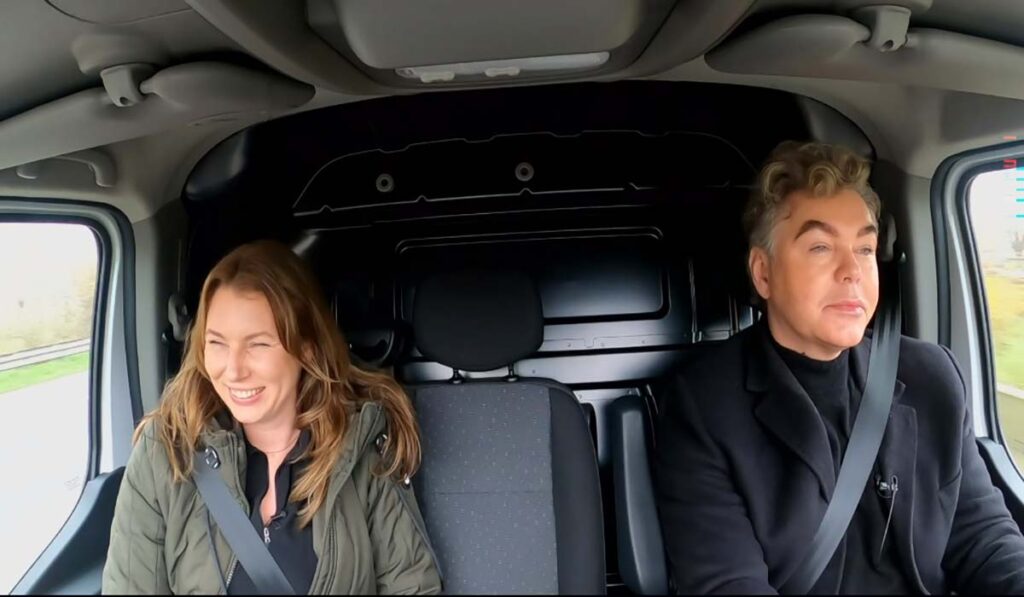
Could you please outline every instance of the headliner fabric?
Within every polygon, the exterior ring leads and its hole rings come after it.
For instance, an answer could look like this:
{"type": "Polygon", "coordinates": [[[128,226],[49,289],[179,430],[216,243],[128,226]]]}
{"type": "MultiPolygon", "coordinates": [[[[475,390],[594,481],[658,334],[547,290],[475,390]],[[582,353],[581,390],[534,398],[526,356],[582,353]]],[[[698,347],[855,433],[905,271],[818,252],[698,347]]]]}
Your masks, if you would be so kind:
{"type": "Polygon", "coordinates": [[[413,322],[416,345],[425,356],[452,368],[465,371],[489,371],[507,366],[534,353],[543,342],[543,317],[540,297],[535,284],[527,275],[516,272],[495,272],[482,270],[441,274],[425,280],[417,287],[413,311],[413,322]]]}
{"type": "Polygon", "coordinates": [[[421,431],[423,463],[415,478],[417,495],[429,533],[442,568],[446,593],[558,593],[560,576],[552,476],[551,433],[551,412],[548,387],[531,384],[498,382],[492,383],[438,384],[420,387],[413,394],[421,431]]]}

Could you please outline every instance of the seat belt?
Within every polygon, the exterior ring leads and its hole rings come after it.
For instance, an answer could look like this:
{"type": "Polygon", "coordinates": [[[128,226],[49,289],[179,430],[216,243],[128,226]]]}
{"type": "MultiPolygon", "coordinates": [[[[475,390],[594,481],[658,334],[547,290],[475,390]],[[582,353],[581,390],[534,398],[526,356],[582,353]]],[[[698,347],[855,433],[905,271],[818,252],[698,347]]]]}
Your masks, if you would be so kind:
{"type": "Polygon", "coordinates": [[[219,467],[219,458],[212,449],[208,448],[203,452],[196,452],[193,462],[193,479],[208,510],[220,528],[226,540],[255,586],[260,593],[270,595],[276,594],[295,595],[295,591],[242,509],[229,492],[221,476],[215,469],[219,467]]]}
{"type": "Polygon", "coordinates": [[[884,301],[877,315],[873,333],[865,388],[831,500],[801,564],[783,585],[782,592],[789,594],[808,594],[824,571],[844,536],[863,493],[873,467],[888,422],[894,391],[899,355],[901,328],[901,302],[897,264],[891,264],[889,301],[884,301]]]}

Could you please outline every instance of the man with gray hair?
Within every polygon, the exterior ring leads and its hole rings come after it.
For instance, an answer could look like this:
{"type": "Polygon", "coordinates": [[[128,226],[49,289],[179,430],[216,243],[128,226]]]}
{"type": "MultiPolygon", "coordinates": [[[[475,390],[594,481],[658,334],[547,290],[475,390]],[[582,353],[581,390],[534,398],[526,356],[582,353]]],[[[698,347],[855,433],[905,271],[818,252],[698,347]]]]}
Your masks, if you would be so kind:
{"type": "MultiPolygon", "coordinates": [[[[657,435],[656,473],[661,521],[671,572],[678,591],[686,593],[775,593],[781,591],[804,561],[833,494],[865,386],[870,347],[865,331],[879,301],[879,273],[876,252],[879,240],[880,199],[868,183],[870,163],[847,149],[826,144],[785,142],[770,155],[743,218],[750,244],[747,265],[753,286],[763,303],[765,316],[755,325],[684,366],[670,382],[657,435]]],[[[893,400],[881,446],[844,536],[811,593],[1024,593],[1024,539],[988,474],[975,442],[962,374],[952,354],[943,347],[902,336],[893,400]]]]}

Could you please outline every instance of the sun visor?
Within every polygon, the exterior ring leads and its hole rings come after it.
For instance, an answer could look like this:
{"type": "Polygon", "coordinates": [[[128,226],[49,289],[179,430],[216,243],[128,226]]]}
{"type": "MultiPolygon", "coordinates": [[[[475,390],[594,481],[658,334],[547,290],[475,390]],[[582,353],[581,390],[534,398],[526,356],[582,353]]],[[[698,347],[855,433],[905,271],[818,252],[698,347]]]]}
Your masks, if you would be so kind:
{"type": "Polygon", "coordinates": [[[879,28],[884,20],[866,25],[847,17],[831,15],[797,15],[770,22],[724,42],[709,52],[704,59],[711,68],[727,73],[787,76],[892,83],[1024,99],[1024,88],[1019,84],[1024,75],[1024,48],[964,34],[934,29],[910,28],[894,42],[884,39],[878,44],[879,28]]]}
{"type": "Polygon", "coordinates": [[[300,106],[313,98],[315,88],[275,73],[218,62],[196,62],[177,65],[139,77],[137,84],[129,83],[130,79],[105,79],[109,86],[85,90],[51,102],[0,122],[0,169],[139,137],[183,126],[194,126],[213,121],[251,118],[300,106]]]}

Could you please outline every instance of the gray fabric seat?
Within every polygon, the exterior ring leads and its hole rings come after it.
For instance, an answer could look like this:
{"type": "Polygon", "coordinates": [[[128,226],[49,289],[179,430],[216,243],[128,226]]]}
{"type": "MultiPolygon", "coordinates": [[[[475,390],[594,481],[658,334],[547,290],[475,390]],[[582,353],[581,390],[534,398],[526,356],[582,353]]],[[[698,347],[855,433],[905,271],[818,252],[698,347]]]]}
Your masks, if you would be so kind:
{"type": "Polygon", "coordinates": [[[423,442],[423,463],[413,482],[443,574],[446,593],[604,593],[606,589],[602,508],[596,455],[583,409],[570,390],[552,380],[522,378],[458,379],[458,371],[498,371],[535,352],[543,338],[543,321],[537,289],[529,278],[521,274],[477,271],[443,275],[427,279],[417,288],[412,318],[416,344],[424,356],[454,369],[456,380],[408,386],[416,408],[423,442]]]}

